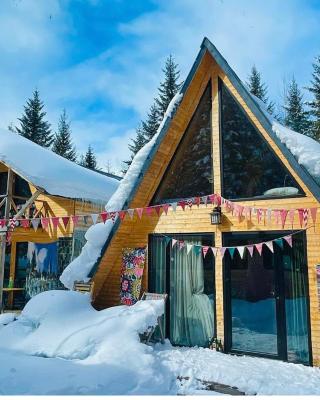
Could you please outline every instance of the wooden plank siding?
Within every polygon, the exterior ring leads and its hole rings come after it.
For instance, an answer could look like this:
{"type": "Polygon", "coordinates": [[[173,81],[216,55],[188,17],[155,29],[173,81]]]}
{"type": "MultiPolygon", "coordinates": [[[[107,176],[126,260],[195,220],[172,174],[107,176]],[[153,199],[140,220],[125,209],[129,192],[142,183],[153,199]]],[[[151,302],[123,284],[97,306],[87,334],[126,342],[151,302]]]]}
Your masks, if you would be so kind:
{"type": "MultiPolygon", "coordinates": [[[[299,198],[243,201],[241,204],[265,208],[306,208],[320,206],[317,201],[286,160],[277,146],[272,140],[229,81],[210,55],[206,52],[189,86],[165,137],[160,145],[150,168],[146,171],[142,181],[131,203],[130,208],[147,206],[151,200],[186,128],[210,79],[212,83],[212,136],[213,158],[214,192],[221,193],[221,169],[220,162],[218,78],[219,76],[245,110],[250,119],[305,192],[307,197],[299,198]]],[[[148,244],[148,235],[152,233],[182,233],[211,232],[215,234],[215,245],[219,248],[222,244],[222,236],[223,232],[258,231],[278,231],[282,228],[273,221],[270,225],[257,224],[254,216],[250,222],[242,218],[239,222],[238,217],[234,217],[230,214],[223,214],[223,223],[217,227],[211,225],[209,214],[211,210],[211,206],[200,205],[200,207],[193,206],[191,210],[186,207],[186,211],[178,210],[174,214],[170,208],[167,216],[163,214],[159,217],[155,214],[151,217],[142,216],[141,221],[136,215],[132,220],[128,217],[122,222],[104,254],[94,278],[95,284],[95,306],[99,309],[119,304],[120,273],[122,248],[144,246],[148,244]]],[[[316,226],[307,230],[307,258],[308,264],[313,361],[315,365],[320,365],[320,322],[319,303],[315,265],[320,263],[320,219],[319,217],[316,226]]],[[[219,254],[216,258],[216,304],[217,336],[223,340],[224,332],[223,291],[222,258],[219,254]]],[[[297,214],[292,227],[287,223],[284,230],[300,229],[297,214]]],[[[147,268],[143,278],[143,285],[142,292],[147,289],[147,268]]]]}

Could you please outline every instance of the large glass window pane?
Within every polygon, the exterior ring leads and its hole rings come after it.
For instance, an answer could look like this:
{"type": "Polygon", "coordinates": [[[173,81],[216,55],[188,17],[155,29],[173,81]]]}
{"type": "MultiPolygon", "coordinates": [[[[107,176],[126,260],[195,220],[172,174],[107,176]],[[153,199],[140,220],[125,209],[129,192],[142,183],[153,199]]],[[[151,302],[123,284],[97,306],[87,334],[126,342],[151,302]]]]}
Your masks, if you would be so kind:
{"type": "Polygon", "coordinates": [[[253,125],[243,110],[223,83],[220,80],[221,133],[223,169],[222,177],[223,179],[223,194],[225,198],[233,199],[259,197],[278,197],[298,195],[303,193],[297,183],[269,146],[265,140],[253,125]]]}
{"type": "Polygon", "coordinates": [[[196,196],[203,196],[213,193],[212,154],[211,121],[211,84],[209,84],[206,89],[201,99],[193,117],[171,161],[153,200],[153,204],[196,196]]]}
{"type": "MultiPolygon", "coordinates": [[[[152,235],[150,243],[149,290],[168,294],[168,306],[166,316],[167,335],[173,344],[187,346],[207,346],[214,336],[215,332],[214,319],[215,302],[214,267],[214,255],[209,251],[204,259],[200,246],[197,253],[192,248],[189,252],[186,246],[180,249],[179,245],[172,247],[161,237],[152,235]]],[[[212,237],[207,235],[174,235],[176,239],[187,244],[213,246],[212,237]]]]}
{"type": "MultiPolygon", "coordinates": [[[[273,255],[268,249],[264,248],[261,257],[256,250],[251,258],[247,251],[242,260],[236,251],[232,259],[229,253],[225,253],[224,260],[225,266],[228,270],[229,274],[231,313],[231,347],[233,350],[274,355],[278,355],[277,327],[275,273],[275,264],[273,255]]],[[[263,240],[230,234],[225,236],[225,246],[232,246],[243,245],[261,241],[263,240]]]]}

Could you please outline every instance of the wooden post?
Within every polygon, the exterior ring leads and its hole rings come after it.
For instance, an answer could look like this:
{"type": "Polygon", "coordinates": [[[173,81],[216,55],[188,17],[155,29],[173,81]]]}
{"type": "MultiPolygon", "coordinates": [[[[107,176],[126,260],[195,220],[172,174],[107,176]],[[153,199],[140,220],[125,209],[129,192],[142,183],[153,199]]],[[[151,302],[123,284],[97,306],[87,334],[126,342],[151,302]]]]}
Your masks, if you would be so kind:
{"type": "MultiPolygon", "coordinates": [[[[4,273],[5,262],[6,242],[6,236],[7,228],[3,228],[0,233],[0,290],[0,312],[3,312],[3,293],[4,273]]],[[[8,169],[7,186],[5,206],[5,211],[4,218],[9,219],[10,212],[11,202],[13,191],[13,173],[11,169],[8,169]]]]}

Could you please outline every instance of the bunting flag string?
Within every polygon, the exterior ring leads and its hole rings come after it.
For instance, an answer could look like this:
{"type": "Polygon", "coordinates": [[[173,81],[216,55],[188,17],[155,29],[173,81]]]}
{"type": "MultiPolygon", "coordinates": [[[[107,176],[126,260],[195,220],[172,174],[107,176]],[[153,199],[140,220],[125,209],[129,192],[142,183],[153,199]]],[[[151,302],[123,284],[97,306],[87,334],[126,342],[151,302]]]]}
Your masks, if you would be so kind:
{"type": "Polygon", "coordinates": [[[260,256],[262,256],[264,245],[270,252],[275,253],[275,243],[282,251],[284,248],[284,244],[287,243],[292,249],[293,245],[293,236],[302,232],[306,229],[302,229],[289,235],[287,235],[271,240],[258,243],[238,246],[228,246],[218,247],[188,243],[187,241],[179,240],[169,236],[163,234],[159,234],[161,239],[165,241],[167,246],[171,241],[171,248],[175,248],[180,251],[185,247],[188,255],[192,251],[198,255],[202,253],[204,259],[208,254],[211,251],[215,258],[219,253],[223,259],[227,251],[233,259],[237,251],[242,260],[247,251],[249,256],[253,257],[255,249],[260,256]]]}
{"type": "MultiPolygon", "coordinates": [[[[214,206],[221,206],[226,213],[230,212],[240,222],[242,218],[250,221],[254,221],[258,224],[270,225],[273,222],[285,229],[286,225],[290,224],[290,228],[293,229],[295,215],[298,215],[298,222],[301,229],[307,228],[310,219],[315,227],[317,221],[318,207],[306,208],[286,209],[258,208],[239,204],[223,198],[220,194],[213,194],[205,196],[188,198],[179,201],[144,207],[134,208],[123,210],[106,211],[84,215],[78,215],[29,218],[18,218],[15,226],[20,226],[26,229],[33,227],[35,231],[40,227],[48,230],[50,223],[55,230],[60,225],[66,229],[71,222],[74,226],[78,225],[81,218],[85,224],[91,223],[95,224],[100,220],[105,224],[109,219],[114,223],[118,217],[122,222],[128,215],[132,221],[136,213],[139,220],[145,216],[149,217],[160,216],[162,213],[167,215],[169,210],[173,212],[182,211],[186,212],[194,206],[198,208],[202,204],[206,206],[211,203],[214,206]]],[[[2,219],[0,221],[0,228],[8,227],[12,230],[9,219],[2,219]]]]}

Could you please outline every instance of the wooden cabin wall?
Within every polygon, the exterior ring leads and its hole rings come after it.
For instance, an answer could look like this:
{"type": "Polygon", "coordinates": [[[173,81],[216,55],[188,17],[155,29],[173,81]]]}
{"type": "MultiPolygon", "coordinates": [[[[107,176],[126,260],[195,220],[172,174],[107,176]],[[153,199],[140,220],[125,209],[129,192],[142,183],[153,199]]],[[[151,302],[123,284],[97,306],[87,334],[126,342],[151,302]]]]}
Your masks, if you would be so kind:
{"type": "MultiPolygon", "coordinates": [[[[210,77],[212,81],[212,110],[214,192],[221,193],[221,178],[219,148],[219,107],[217,89],[217,79],[218,75],[244,108],[252,122],[259,130],[305,192],[307,197],[301,198],[247,201],[241,201],[240,204],[264,208],[298,208],[302,206],[306,208],[319,206],[319,204],[285,159],[276,145],[272,141],[226,77],[219,69],[210,55],[206,54],[197,71],[170,127],[155,156],[151,167],[146,173],[132,202],[129,207],[142,207],[148,205],[175,150],[179,141],[189,122],[204,90],[210,77]]],[[[209,214],[212,210],[210,206],[200,205],[200,207],[193,206],[191,210],[186,207],[186,211],[178,210],[175,214],[170,209],[167,216],[163,214],[159,217],[155,215],[151,218],[144,216],[139,220],[136,215],[132,221],[127,217],[121,224],[102,259],[98,271],[95,276],[96,302],[96,308],[102,308],[119,304],[121,256],[121,252],[124,247],[135,247],[147,245],[149,233],[215,233],[215,246],[220,247],[222,243],[222,233],[226,232],[247,231],[278,231],[282,228],[273,221],[270,225],[256,224],[255,217],[249,222],[243,218],[240,222],[230,214],[224,214],[222,224],[217,227],[211,225],[209,214]]],[[[307,256],[309,276],[310,307],[313,360],[315,365],[320,365],[320,318],[315,265],[320,262],[320,219],[319,217],[316,226],[307,230],[307,256]]],[[[222,260],[220,254],[216,258],[216,304],[217,336],[223,340],[224,334],[223,287],[222,266],[222,260]]],[[[296,215],[292,229],[300,229],[300,224],[296,215]]],[[[147,288],[147,268],[143,278],[143,289],[147,288]]],[[[284,230],[290,230],[288,223],[284,230]]]]}

